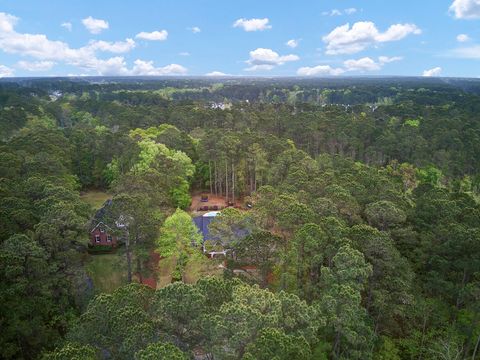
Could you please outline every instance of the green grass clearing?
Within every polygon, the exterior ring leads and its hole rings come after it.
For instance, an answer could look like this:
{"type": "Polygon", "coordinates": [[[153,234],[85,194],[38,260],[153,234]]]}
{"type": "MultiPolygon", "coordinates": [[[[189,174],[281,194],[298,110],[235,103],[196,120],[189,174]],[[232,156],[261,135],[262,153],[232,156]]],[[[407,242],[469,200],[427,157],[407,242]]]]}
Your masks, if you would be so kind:
{"type": "Polygon", "coordinates": [[[209,259],[204,256],[199,256],[193,258],[187,263],[184,276],[184,281],[191,284],[196,283],[200,278],[208,276],[221,276],[223,273],[223,269],[219,268],[219,265],[224,261],[213,259],[209,259]]]}
{"type": "Polygon", "coordinates": [[[80,198],[85,202],[90,205],[93,209],[98,210],[103,205],[105,201],[111,198],[111,194],[97,190],[92,190],[81,193],[80,198]]]}
{"type": "Polygon", "coordinates": [[[118,250],[115,253],[90,255],[86,264],[86,270],[89,276],[92,278],[96,293],[111,293],[120,286],[127,284],[127,266],[124,251],[118,250]]]}

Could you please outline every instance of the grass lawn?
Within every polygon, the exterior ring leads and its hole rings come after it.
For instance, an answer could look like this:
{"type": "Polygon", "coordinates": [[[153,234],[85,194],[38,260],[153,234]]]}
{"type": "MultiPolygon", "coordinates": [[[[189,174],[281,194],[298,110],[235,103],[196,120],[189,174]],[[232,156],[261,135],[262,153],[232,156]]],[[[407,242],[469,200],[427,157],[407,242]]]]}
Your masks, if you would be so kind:
{"type": "Polygon", "coordinates": [[[86,271],[93,281],[96,293],[111,293],[119,287],[127,283],[127,265],[123,249],[118,249],[115,253],[90,255],[86,264],[86,271]]]}
{"type": "MultiPolygon", "coordinates": [[[[220,260],[212,260],[202,256],[192,258],[188,263],[185,270],[184,279],[184,283],[195,284],[200,278],[211,275],[212,276],[222,276],[224,270],[218,267],[223,262],[220,260]]],[[[172,273],[175,269],[176,259],[174,256],[169,258],[164,258],[159,261],[157,271],[157,288],[161,288],[166,286],[172,282],[172,273]]]]}
{"type": "Polygon", "coordinates": [[[81,193],[80,198],[85,202],[89,204],[93,209],[97,210],[102,206],[105,201],[111,198],[111,194],[97,190],[92,190],[81,193]]]}
{"type": "Polygon", "coordinates": [[[191,259],[187,264],[185,271],[184,277],[184,281],[191,284],[196,283],[200,278],[208,276],[221,276],[223,273],[223,269],[219,268],[219,266],[222,262],[221,260],[209,259],[204,256],[199,256],[191,259]]]}

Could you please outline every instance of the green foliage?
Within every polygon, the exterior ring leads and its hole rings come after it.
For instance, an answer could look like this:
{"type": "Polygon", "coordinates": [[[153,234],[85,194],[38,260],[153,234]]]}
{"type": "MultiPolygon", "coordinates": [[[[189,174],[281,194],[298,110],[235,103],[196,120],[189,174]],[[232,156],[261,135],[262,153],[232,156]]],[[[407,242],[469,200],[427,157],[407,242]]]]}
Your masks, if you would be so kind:
{"type": "Polygon", "coordinates": [[[420,125],[420,120],[418,119],[407,119],[406,121],[405,119],[404,125],[410,126],[416,128],[418,128],[420,125]]]}
{"type": "Polygon", "coordinates": [[[183,278],[183,274],[187,263],[192,256],[199,256],[194,253],[202,243],[203,239],[192,219],[189,214],[178,208],[174,213],[166,219],[160,230],[160,235],[156,242],[157,250],[162,257],[170,257],[175,256],[177,261],[177,266],[174,278],[180,280],[183,278]]]}
{"type": "Polygon", "coordinates": [[[273,359],[278,360],[300,360],[309,359],[311,355],[308,343],[301,337],[289,336],[276,329],[267,328],[261,330],[254,343],[249,344],[242,358],[244,360],[269,360],[273,359]]]}
{"type": "Polygon", "coordinates": [[[96,360],[100,358],[97,350],[93,346],[87,345],[80,345],[73,343],[68,343],[63,346],[55,351],[45,355],[42,358],[42,360],[96,360]]]}
{"type": "Polygon", "coordinates": [[[144,349],[136,353],[135,358],[137,360],[186,360],[189,358],[183,352],[174,345],[169,343],[154,343],[149,345],[144,349]]]}
{"type": "MultiPolygon", "coordinates": [[[[479,91],[476,82],[454,79],[446,83],[407,79],[355,80],[268,80],[215,81],[200,79],[96,83],[49,80],[0,84],[0,323],[0,358],[94,358],[100,355],[116,359],[149,358],[190,358],[197,349],[218,359],[291,358],[405,359],[476,358],[480,350],[479,276],[480,272],[480,222],[479,91]],[[109,188],[114,198],[109,221],[121,220],[127,226],[121,234],[125,242],[126,264],[105,278],[130,281],[133,273],[143,274],[156,245],[162,255],[171,256],[176,280],[181,280],[192,257],[201,256],[198,246],[202,242],[189,215],[182,211],[190,206],[190,191],[208,191],[249,210],[225,209],[210,225],[217,242],[214,246],[227,248],[228,265],[250,265],[247,271],[225,271],[231,282],[216,278],[200,279],[196,285],[177,283],[156,291],[132,284],[88,302],[94,292],[85,273],[85,244],[91,209],[79,199],[78,190],[109,188]],[[262,287],[241,284],[234,274],[240,272],[262,287]],[[50,101],[51,88],[63,92],[62,98],[50,101]],[[225,109],[212,109],[211,102],[224,102],[225,109]],[[50,353],[58,343],[66,346],[50,353]]],[[[107,262],[95,268],[102,273],[114,267],[107,262]]],[[[117,286],[115,281],[102,288],[111,291],[117,286]]]]}
{"type": "Polygon", "coordinates": [[[442,178],[442,174],[441,170],[438,169],[433,166],[430,166],[425,168],[417,170],[417,178],[418,176],[420,182],[424,184],[429,184],[435,186],[441,185],[440,184],[440,182],[442,178]]]}
{"type": "Polygon", "coordinates": [[[160,231],[160,236],[157,242],[158,251],[163,256],[167,257],[182,252],[190,253],[193,251],[190,250],[192,246],[199,246],[203,240],[201,235],[192,220],[189,214],[178,208],[171,216],[166,219],[160,231]]]}
{"type": "Polygon", "coordinates": [[[391,227],[405,222],[406,218],[406,214],[400,209],[395,206],[395,204],[390,201],[379,201],[374,203],[368,204],[365,209],[365,214],[369,223],[374,226],[375,226],[381,230],[386,230],[391,227]]]}
{"type": "Polygon", "coordinates": [[[372,270],[372,266],[366,263],[362,254],[346,245],[339,249],[333,260],[333,268],[322,268],[321,276],[323,285],[323,292],[318,303],[319,311],[327,317],[327,332],[332,333],[333,341],[332,356],[337,357],[343,357],[351,359],[363,359],[371,357],[371,348],[367,345],[372,342],[373,332],[369,323],[365,309],[361,305],[361,293],[372,270]]]}
{"type": "Polygon", "coordinates": [[[189,191],[189,185],[187,181],[182,179],[176,187],[172,189],[170,195],[173,201],[173,205],[177,207],[177,208],[186,209],[190,206],[191,200],[190,194],[189,191]]]}

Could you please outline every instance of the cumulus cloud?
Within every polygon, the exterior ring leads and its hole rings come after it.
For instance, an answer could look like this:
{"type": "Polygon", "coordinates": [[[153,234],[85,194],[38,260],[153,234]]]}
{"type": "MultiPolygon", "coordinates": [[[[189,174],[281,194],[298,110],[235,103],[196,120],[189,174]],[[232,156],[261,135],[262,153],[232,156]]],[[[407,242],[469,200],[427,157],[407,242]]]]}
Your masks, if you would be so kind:
{"type": "Polygon", "coordinates": [[[225,76],[229,76],[228,74],[218,71],[211,71],[213,72],[206,73],[205,76],[220,77],[225,76]]]}
{"type": "Polygon", "coordinates": [[[180,52],[179,55],[182,56],[190,56],[190,53],[185,51],[186,52],[180,52]]]}
{"type": "Polygon", "coordinates": [[[456,38],[458,42],[466,42],[470,40],[470,37],[466,34],[458,34],[456,38]]]}
{"type": "Polygon", "coordinates": [[[136,45],[133,39],[128,38],[124,41],[109,42],[105,41],[91,41],[86,48],[96,51],[96,50],[100,51],[116,53],[125,53],[131,51],[136,45]]]}
{"type": "MultiPolygon", "coordinates": [[[[78,48],[71,48],[66,42],[49,40],[45,34],[37,34],[19,33],[15,31],[14,27],[18,19],[8,14],[0,13],[0,50],[10,54],[17,54],[37,59],[37,67],[47,66],[49,62],[63,63],[77,67],[87,72],[93,72],[99,75],[157,75],[184,74],[187,70],[182,65],[172,64],[162,67],[155,67],[151,61],[135,60],[133,68],[128,68],[124,58],[120,56],[103,59],[98,57],[98,52],[123,53],[132,50],[135,46],[134,40],[130,39],[115,42],[99,41],[91,41],[85,46],[78,48]]],[[[25,62],[23,65],[32,67],[32,63],[25,62]]]]}
{"type": "Polygon", "coordinates": [[[168,36],[168,32],[165,30],[159,30],[161,31],[145,32],[141,32],[136,35],[136,38],[145,40],[154,41],[162,41],[166,40],[168,36]]]}
{"type": "Polygon", "coordinates": [[[381,69],[385,64],[390,63],[396,61],[402,60],[402,57],[392,57],[380,56],[377,62],[369,57],[364,57],[356,60],[352,59],[344,61],[345,71],[358,71],[362,72],[371,71],[377,71],[381,69]]]}
{"type": "Polygon", "coordinates": [[[441,74],[442,70],[442,68],[440,67],[434,67],[436,68],[429,69],[424,71],[423,74],[424,77],[430,77],[439,76],[441,74]]]}
{"type": "Polygon", "coordinates": [[[236,20],[233,25],[233,27],[239,27],[243,28],[246,32],[261,31],[273,28],[272,27],[269,23],[269,19],[267,18],[260,19],[256,18],[248,19],[241,18],[241,19],[236,20]]]}
{"type": "Polygon", "coordinates": [[[402,57],[394,57],[380,56],[377,61],[376,61],[369,57],[365,57],[358,59],[350,59],[343,62],[343,67],[337,67],[335,68],[328,65],[320,65],[313,67],[302,67],[297,70],[297,74],[301,76],[337,76],[345,73],[355,71],[360,72],[379,71],[385,64],[402,60],[402,57]]]}
{"type": "Polygon", "coordinates": [[[476,19],[480,18],[480,0],[454,0],[449,9],[450,13],[452,13],[455,18],[460,19],[476,19]]]}
{"type": "Polygon", "coordinates": [[[245,62],[251,66],[245,70],[249,71],[266,70],[270,70],[279,65],[283,65],[284,63],[289,62],[296,61],[300,59],[297,55],[292,54],[286,55],[280,55],[276,52],[270,49],[264,48],[258,48],[255,50],[249,52],[250,58],[245,62]]]}
{"type": "Polygon", "coordinates": [[[36,71],[46,71],[51,69],[55,64],[55,62],[51,61],[37,61],[33,62],[23,61],[24,60],[17,62],[17,66],[22,69],[29,71],[35,72],[36,71]]]}
{"type": "Polygon", "coordinates": [[[333,68],[329,65],[317,65],[319,66],[311,67],[302,67],[297,70],[297,74],[301,76],[335,76],[340,75],[345,72],[345,70],[341,68],[333,68]]]}
{"type": "Polygon", "coordinates": [[[96,19],[91,16],[88,17],[83,19],[82,18],[82,22],[85,27],[90,33],[94,34],[98,34],[105,30],[109,28],[109,25],[107,21],[100,19],[96,19]]]}
{"type": "Polygon", "coordinates": [[[61,24],[61,28],[62,27],[68,30],[68,31],[72,31],[72,23],[70,22],[64,22],[61,24]]]}
{"type": "Polygon", "coordinates": [[[286,45],[292,48],[296,48],[298,46],[299,42],[299,40],[295,39],[291,39],[286,42],[286,45]]]}
{"type": "Polygon", "coordinates": [[[174,75],[183,75],[187,73],[187,69],[181,65],[177,64],[172,64],[162,67],[156,67],[153,65],[153,61],[144,61],[139,59],[134,61],[134,65],[131,71],[130,70],[130,75],[147,75],[151,76],[174,75]]]}
{"type": "Polygon", "coordinates": [[[175,75],[184,75],[187,71],[186,67],[176,64],[172,64],[161,67],[155,67],[152,61],[146,61],[138,59],[134,61],[133,67],[129,69],[123,57],[114,57],[104,60],[97,59],[96,61],[95,68],[99,75],[107,75],[115,76],[113,75],[130,76],[152,76],[175,75]]]}
{"type": "Polygon", "coordinates": [[[200,33],[201,31],[201,29],[199,27],[195,26],[194,27],[188,28],[187,29],[191,31],[195,34],[196,33],[200,33]]]}
{"type": "Polygon", "coordinates": [[[14,31],[14,27],[18,21],[18,18],[12,15],[6,13],[0,12],[0,32],[3,33],[9,33],[14,31]]]}
{"type": "Polygon", "coordinates": [[[379,31],[373,22],[364,21],[366,22],[355,22],[351,28],[348,23],[338,27],[322,38],[326,45],[326,52],[328,55],[351,54],[359,52],[373,45],[381,43],[401,40],[410,34],[421,35],[421,31],[415,24],[395,24],[391,26],[384,32],[379,31]]]}
{"type": "Polygon", "coordinates": [[[14,75],[14,70],[6,66],[2,65],[0,65],[0,78],[5,77],[9,77],[14,75]]]}
{"type": "Polygon", "coordinates": [[[347,8],[343,10],[335,9],[334,9],[327,11],[322,12],[322,15],[327,16],[336,16],[347,15],[351,15],[357,12],[357,9],[355,8],[347,8]]]}

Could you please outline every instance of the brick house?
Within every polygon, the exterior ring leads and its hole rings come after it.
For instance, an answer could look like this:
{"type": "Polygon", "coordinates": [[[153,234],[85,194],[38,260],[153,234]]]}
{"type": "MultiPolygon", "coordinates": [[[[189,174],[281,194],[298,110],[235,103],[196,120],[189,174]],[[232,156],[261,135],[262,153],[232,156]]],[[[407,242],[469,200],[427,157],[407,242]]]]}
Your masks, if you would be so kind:
{"type": "Polygon", "coordinates": [[[101,221],[94,226],[90,232],[90,242],[93,247],[98,246],[105,246],[116,247],[118,239],[116,235],[114,234],[112,229],[107,225],[101,221]]]}

